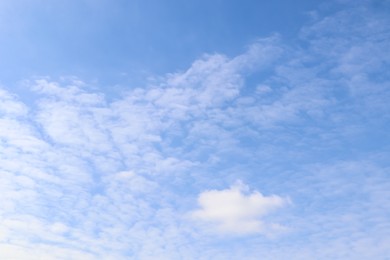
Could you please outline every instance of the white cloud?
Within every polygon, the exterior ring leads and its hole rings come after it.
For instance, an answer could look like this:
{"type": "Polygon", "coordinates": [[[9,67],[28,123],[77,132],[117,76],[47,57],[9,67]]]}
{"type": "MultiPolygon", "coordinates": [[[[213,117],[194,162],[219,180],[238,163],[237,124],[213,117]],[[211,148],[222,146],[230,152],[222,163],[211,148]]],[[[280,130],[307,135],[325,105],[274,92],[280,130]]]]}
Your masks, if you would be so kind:
{"type": "Polygon", "coordinates": [[[17,98],[6,91],[0,88],[0,115],[5,116],[5,115],[12,116],[23,116],[27,114],[28,110],[26,106],[22,103],[17,101],[17,98]]]}
{"type": "Polygon", "coordinates": [[[289,202],[289,200],[275,195],[265,196],[257,191],[249,193],[249,187],[240,182],[238,182],[227,190],[211,190],[202,192],[198,198],[198,202],[200,209],[193,212],[192,216],[196,219],[203,221],[210,222],[215,225],[218,231],[223,232],[237,234],[266,233],[270,231],[278,225],[263,222],[261,218],[279,208],[286,206],[289,202]]]}

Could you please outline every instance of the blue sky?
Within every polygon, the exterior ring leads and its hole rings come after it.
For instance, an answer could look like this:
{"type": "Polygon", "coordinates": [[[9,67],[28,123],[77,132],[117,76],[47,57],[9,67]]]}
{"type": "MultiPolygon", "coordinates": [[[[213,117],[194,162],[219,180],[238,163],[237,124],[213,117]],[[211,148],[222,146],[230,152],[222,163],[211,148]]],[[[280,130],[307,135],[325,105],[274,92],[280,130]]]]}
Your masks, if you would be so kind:
{"type": "Polygon", "coordinates": [[[243,51],[244,47],[260,37],[268,36],[274,32],[283,33],[285,37],[294,37],[311,8],[315,6],[310,0],[297,3],[282,1],[273,1],[273,3],[258,3],[258,1],[162,1],[149,0],[145,1],[109,1],[105,0],[93,1],[17,1],[2,2],[1,35],[1,55],[7,59],[2,59],[1,69],[4,74],[3,78],[15,79],[40,75],[60,76],[77,74],[91,80],[97,79],[109,85],[116,83],[132,83],[134,77],[141,79],[149,74],[162,74],[184,69],[202,54],[220,52],[229,55],[236,55],[243,51]]]}
{"type": "Polygon", "coordinates": [[[8,0],[0,2],[0,218],[0,258],[8,259],[388,259],[390,255],[390,173],[389,169],[390,95],[390,34],[389,1],[230,1],[89,1],[8,0]]]}

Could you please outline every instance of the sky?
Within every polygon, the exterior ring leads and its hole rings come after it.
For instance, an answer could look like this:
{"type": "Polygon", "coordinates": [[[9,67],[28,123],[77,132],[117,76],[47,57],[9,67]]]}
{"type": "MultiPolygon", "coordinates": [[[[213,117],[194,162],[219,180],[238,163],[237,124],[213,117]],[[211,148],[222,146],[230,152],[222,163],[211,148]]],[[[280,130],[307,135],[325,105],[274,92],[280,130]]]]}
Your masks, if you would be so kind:
{"type": "Polygon", "coordinates": [[[217,259],[390,259],[390,1],[386,0],[276,1],[236,0],[161,1],[151,0],[67,0],[2,0],[0,4],[0,259],[217,259]]]}

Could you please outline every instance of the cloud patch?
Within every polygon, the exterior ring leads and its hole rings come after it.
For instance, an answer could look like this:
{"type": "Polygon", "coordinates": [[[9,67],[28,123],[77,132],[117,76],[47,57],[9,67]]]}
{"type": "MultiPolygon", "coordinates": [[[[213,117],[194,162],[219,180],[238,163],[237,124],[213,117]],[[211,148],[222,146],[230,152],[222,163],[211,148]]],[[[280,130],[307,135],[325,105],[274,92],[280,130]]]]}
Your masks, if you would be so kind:
{"type": "Polygon", "coordinates": [[[235,234],[247,234],[262,233],[281,226],[278,225],[266,223],[261,219],[266,215],[289,204],[289,200],[276,195],[266,196],[257,191],[250,192],[249,187],[240,181],[238,181],[228,189],[222,190],[210,190],[202,192],[198,197],[198,203],[201,208],[191,213],[193,218],[202,221],[213,223],[219,232],[235,234]]]}

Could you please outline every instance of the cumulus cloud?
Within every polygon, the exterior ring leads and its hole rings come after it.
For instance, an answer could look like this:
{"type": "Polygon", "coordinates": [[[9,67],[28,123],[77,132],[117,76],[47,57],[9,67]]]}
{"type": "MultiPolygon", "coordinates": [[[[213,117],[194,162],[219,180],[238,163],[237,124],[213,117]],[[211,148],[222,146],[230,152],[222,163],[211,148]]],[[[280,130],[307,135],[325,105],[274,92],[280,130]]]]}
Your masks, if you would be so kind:
{"type": "Polygon", "coordinates": [[[261,218],[279,208],[286,206],[289,202],[289,200],[275,195],[265,196],[257,191],[249,192],[249,187],[239,181],[236,184],[225,190],[210,190],[202,192],[198,198],[198,202],[200,209],[193,212],[192,217],[199,220],[213,223],[216,227],[218,231],[223,232],[237,234],[246,234],[266,232],[276,226],[264,223],[261,218]]]}

